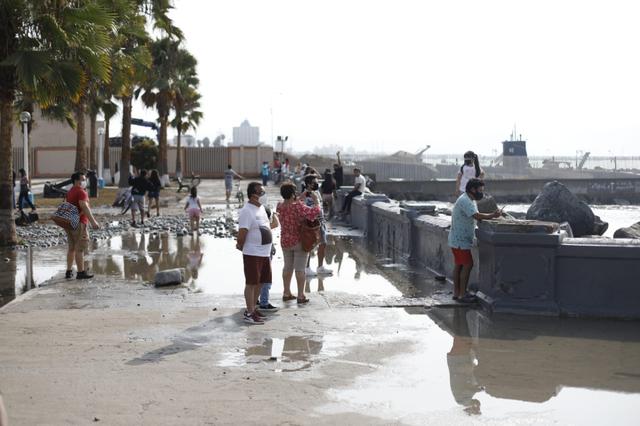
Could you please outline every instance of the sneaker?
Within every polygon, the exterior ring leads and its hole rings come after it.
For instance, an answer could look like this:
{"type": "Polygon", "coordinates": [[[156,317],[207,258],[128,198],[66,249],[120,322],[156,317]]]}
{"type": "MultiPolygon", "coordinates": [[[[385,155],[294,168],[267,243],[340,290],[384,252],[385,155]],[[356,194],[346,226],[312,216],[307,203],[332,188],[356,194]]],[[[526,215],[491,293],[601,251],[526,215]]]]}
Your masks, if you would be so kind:
{"type": "Polygon", "coordinates": [[[254,312],[254,314],[262,320],[266,320],[266,316],[258,310],[256,309],[254,312]]]}
{"type": "Polygon", "coordinates": [[[311,268],[307,267],[306,269],[305,267],[305,275],[309,277],[310,276],[315,276],[318,274],[311,268]]]}
{"type": "Polygon", "coordinates": [[[65,273],[65,278],[68,279],[72,279],[73,277],[73,271],[71,270],[67,270],[65,273]]]}
{"type": "Polygon", "coordinates": [[[138,226],[135,221],[132,221],[131,224],[132,227],[137,228],[138,226]]]}
{"type": "Polygon", "coordinates": [[[471,294],[465,294],[465,295],[459,298],[458,301],[458,302],[467,304],[476,303],[478,300],[476,296],[471,294]]]}
{"type": "Polygon", "coordinates": [[[78,272],[76,276],[76,279],[90,279],[94,277],[94,275],[92,274],[90,274],[85,271],[80,271],[82,272],[78,272]]]}
{"type": "Polygon", "coordinates": [[[270,304],[268,304],[264,306],[260,305],[259,308],[261,311],[270,312],[276,312],[279,308],[275,306],[274,306],[269,303],[270,304]]]}
{"type": "Polygon", "coordinates": [[[264,324],[264,320],[263,320],[255,314],[251,314],[245,313],[244,318],[244,322],[251,324],[261,325],[264,324]]]}
{"type": "Polygon", "coordinates": [[[333,270],[324,266],[321,266],[317,268],[317,274],[320,275],[329,275],[333,274],[333,270]]]}

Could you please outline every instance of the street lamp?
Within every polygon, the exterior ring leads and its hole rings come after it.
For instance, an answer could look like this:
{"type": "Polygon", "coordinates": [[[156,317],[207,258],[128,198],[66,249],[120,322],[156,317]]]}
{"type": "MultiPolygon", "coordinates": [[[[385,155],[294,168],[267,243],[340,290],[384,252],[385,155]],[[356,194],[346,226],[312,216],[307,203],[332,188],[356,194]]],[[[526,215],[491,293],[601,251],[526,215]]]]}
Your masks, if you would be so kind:
{"type": "MultiPolygon", "coordinates": [[[[277,143],[278,141],[281,145],[280,150],[281,157],[282,156],[284,149],[284,145],[287,140],[288,140],[288,136],[279,136],[281,135],[277,136],[277,143]]],[[[277,147],[276,148],[277,150],[277,147]]]]}
{"type": "Polygon", "coordinates": [[[20,115],[20,121],[23,125],[23,167],[26,173],[26,177],[30,177],[29,170],[29,159],[28,140],[29,134],[28,129],[28,125],[31,120],[31,114],[27,111],[23,111],[20,115]]]}
{"type": "Polygon", "coordinates": [[[105,132],[104,127],[99,127],[97,131],[98,133],[99,140],[98,163],[98,183],[99,187],[104,187],[103,171],[104,167],[104,134],[105,132]]]}

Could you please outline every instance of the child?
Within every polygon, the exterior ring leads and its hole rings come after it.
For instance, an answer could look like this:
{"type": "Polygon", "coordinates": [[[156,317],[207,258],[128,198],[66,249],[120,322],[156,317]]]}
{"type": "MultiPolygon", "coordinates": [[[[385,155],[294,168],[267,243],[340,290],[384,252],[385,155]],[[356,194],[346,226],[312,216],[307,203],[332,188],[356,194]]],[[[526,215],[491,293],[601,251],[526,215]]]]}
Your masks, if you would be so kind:
{"type": "Polygon", "coordinates": [[[199,227],[200,217],[203,212],[199,197],[197,195],[197,188],[192,186],[185,208],[189,216],[190,222],[191,231],[193,234],[194,230],[199,232],[199,227]],[[193,228],[195,223],[195,229],[193,228]]]}

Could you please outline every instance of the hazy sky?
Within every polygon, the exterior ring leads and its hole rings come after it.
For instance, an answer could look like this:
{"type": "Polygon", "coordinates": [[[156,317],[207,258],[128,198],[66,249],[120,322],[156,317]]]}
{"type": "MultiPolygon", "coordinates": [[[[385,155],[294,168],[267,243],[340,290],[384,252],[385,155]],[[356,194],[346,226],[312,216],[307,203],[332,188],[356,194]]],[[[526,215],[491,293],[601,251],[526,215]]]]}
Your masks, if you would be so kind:
{"type": "MultiPolygon", "coordinates": [[[[198,58],[205,119],[197,131],[197,137],[215,137],[220,131],[231,138],[231,129],[245,119],[260,127],[262,141],[271,142],[272,119],[274,135],[288,135],[296,151],[334,144],[372,150],[415,150],[430,143],[432,153],[461,152],[470,149],[490,155],[511,132],[514,124],[528,141],[530,154],[574,154],[578,148],[605,155],[612,151],[619,155],[640,154],[640,27],[637,23],[640,1],[460,0],[333,1],[215,0],[176,0],[173,18],[186,34],[186,46],[198,58]]],[[[153,119],[153,112],[139,109],[135,115],[153,119]]]]}

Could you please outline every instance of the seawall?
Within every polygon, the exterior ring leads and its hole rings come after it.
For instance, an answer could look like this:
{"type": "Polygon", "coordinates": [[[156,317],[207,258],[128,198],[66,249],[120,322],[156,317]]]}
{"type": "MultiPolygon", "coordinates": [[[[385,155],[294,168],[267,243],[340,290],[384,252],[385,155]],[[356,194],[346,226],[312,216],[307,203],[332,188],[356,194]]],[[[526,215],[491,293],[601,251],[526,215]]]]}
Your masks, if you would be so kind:
{"type": "MultiPolygon", "coordinates": [[[[620,200],[625,200],[631,203],[640,203],[640,176],[636,177],[609,179],[555,179],[565,185],[573,193],[580,198],[590,203],[607,204],[615,203],[620,200]]],[[[453,201],[455,192],[455,181],[426,181],[376,182],[375,191],[383,193],[394,199],[403,200],[422,200],[453,201]]],[[[549,179],[506,179],[502,180],[486,180],[486,191],[494,197],[499,202],[532,202],[541,191],[544,185],[550,181],[549,179]]]]}
{"type": "MultiPolygon", "coordinates": [[[[476,232],[477,244],[473,249],[474,265],[469,287],[476,289],[483,307],[492,312],[562,316],[581,316],[629,319],[640,319],[640,279],[640,240],[597,238],[567,238],[565,234],[557,230],[556,223],[495,220],[481,222],[476,232]]],[[[350,220],[351,225],[362,230],[366,244],[375,254],[397,262],[406,262],[433,270],[437,274],[452,278],[453,258],[447,242],[451,221],[449,216],[436,214],[426,203],[399,203],[381,194],[373,194],[354,198],[350,220]]],[[[339,199],[334,205],[339,209],[347,189],[339,191],[339,199]]]]}

